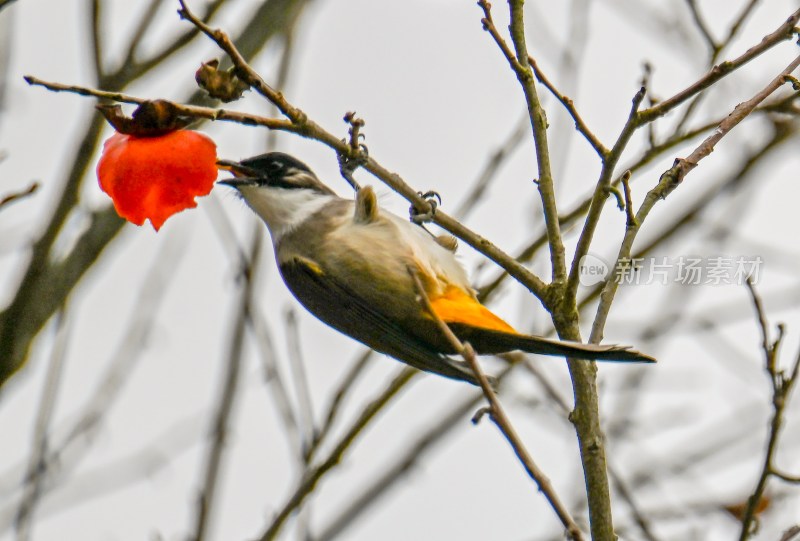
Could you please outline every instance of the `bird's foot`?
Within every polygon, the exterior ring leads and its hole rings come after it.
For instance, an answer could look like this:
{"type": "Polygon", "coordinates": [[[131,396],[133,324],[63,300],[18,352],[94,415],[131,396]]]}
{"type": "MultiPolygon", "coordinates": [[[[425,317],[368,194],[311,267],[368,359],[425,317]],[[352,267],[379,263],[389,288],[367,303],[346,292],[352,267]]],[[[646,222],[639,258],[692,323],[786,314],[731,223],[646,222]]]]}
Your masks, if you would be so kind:
{"type": "Polygon", "coordinates": [[[436,211],[437,207],[441,205],[442,201],[440,195],[434,191],[429,191],[425,192],[418,192],[419,196],[426,201],[428,205],[427,209],[418,208],[416,205],[412,204],[409,209],[410,219],[413,223],[420,224],[432,221],[436,211]]]}
{"type": "Polygon", "coordinates": [[[359,144],[358,150],[349,155],[342,153],[337,154],[341,176],[352,186],[355,191],[359,190],[360,186],[353,175],[356,170],[367,162],[369,156],[366,144],[359,144]]]}

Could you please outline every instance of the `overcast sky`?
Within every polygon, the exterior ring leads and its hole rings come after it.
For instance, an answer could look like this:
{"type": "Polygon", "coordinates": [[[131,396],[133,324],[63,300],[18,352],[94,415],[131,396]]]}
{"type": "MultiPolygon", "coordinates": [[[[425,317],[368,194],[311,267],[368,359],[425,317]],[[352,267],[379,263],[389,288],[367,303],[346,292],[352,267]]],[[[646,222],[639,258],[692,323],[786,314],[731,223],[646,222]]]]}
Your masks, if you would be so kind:
{"type": "MultiPolygon", "coordinates": [[[[67,310],[66,358],[52,426],[65,427],[85,405],[117,352],[140,302],[152,302],[155,321],[139,360],[74,473],[42,500],[34,527],[35,539],[184,539],[192,524],[208,429],[219,392],[237,294],[237,248],[246,248],[255,220],[248,209],[222,186],[195,208],[172,218],[157,235],[150,226],[127,226],[78,287],[67,310]],[[166,261],[156,281],[150,270],[166,261]]],[[[459,205],[490,155],[515,128],[525,111],[520,87],[489,35],[481,30],[481,12],[474,2],[415,0],[401,2],[316,0],[302,17],[286,97],[324,127],[345,137],[344,112],[354,109],[364,120],[370,154],[419,190],[436,189],[449,213],[459,205]]],[[[91,86],[87,1],[20,0],[0,13],[0,46],[11,53],[0,125],[0,197],[40,181],[39,193],[0,212],[0,307],[10,301],[30,243],[44,225],[95,101],[27,86],[22,75],[91,86]]],[[[629,370],[650,370],[645,384],[654,386],[636,406],[643,411],[638,442],[610,442],[611,465],[623,469],[668,460],[668,450],[725,427],[763,431],[769,410],[755,324],[745,287],[729,284],[690,288],[678,303],[723,322],[713,338],[678,324],[675,336],[646,344],[661,363],[655,367],[602,366],[603,411],[613,415],[629,370]],[[703,417],[687,419],[669,413],[685,403],[703,411],[703,417]],[[731,347],[735,372],[719,368],[723,347],[731,347]]],[[[664,99],[702,75],[705,58],[687,51],[704,49],[681,1],[637,2],[576,0],[571,2],[528,2],[528,47],[606,145],[613,142],[623,124],[647,61],[653,66],[652,95],[664,99]],[[681,24],[665,33],[645,8],[681,24]],[[571,70],[561,54],[568,45],[579,65],[571,70]]],[[[342,538],[363,540],[540,539],[559,531],[558,521],[490,422],[472,426],[469,413],[453,432],[342,538]]],[[[800,341],[797,301],[785,293],[796,283],[798,170],[800,155],[796,147],[777,153],[757,184],[704,218],[702,225],[737,231],[724,246],[702,233],[668,243],[660,254],[675,262],[681,256],[763,257],[760,285],[772,320],[787,323],[786,356],[793,357],[800,341]]],[[[212,531],[214,539],[250,539],[259,536],[298,480],[299,464],[263,375],[254,340],[250,339],[212,531]]],[[[426,375],[418,378],[374,424],[315,495],[308,518],[314,532],[326,526],[354,494],[454,405],[475,391],[465,384],[426,375]]],[[[284,376],[292,375],[285,320],[290,312],[296,316],[315,416],[323,416],[335,386],[363,349],[309,316],[287,292],[267,247],[258,281],[259,315],[267,323],[284,376]]],[[[0,540],[14,538],[7,524],[17,507],[8,494],[16,479],[4,475],[29,457],[37,407],[57,338],[52,321],[36,342],[27,365],[0,398],[0,540]]],[[[571,506],[583,485],[573,430],[527,375],[518,376],[504,397],[527,446],[571,506]]],[[[533,148],[527,139],[505,164],[491,190],[465,223],[513,254],[541,230],[533,148]]],[[[717,470],[706,467],[644,491],[642,505],[678,504],[690,490],[700,502],[737,500],[751,491],[764,439],[756,438],[733,451],[717,470]]],[[[596,157],[551,96],[546,96],[560,208],[568,209],[591,193],[600,168],[596,157]]],[[[749,148],[765,136],[757,121],[738,128],[654,214],[641,235],[645,240],[697,193],[736,167],[749,148]]],[[[642,321],[653,321],[675,298],[674,290],[654,284],[625,288],[611,314],[605,340],[640,347],[642,321]]],[[[789,41],[722,85],[702,109],[709,118],[723,115],[756,92],[798,53],[789,41]]],[[[194,89],[193,74],[200,62],[219,55],[208,40],[199,40],[175,61],[125,91],[133,95],[181,100],[194,89]]],[[[538,302],[518,285],[508,284],[491,307],[522,331],[549,332],[548,318],[538,302]]],[[[251,127],[218,123],[201,128],[217,142],[219,157],[238,160],[264,151],[267,133],[251,127]]],[[[333,189],[347,196],[333,152],[317,143],[281,135],[277,146],[309,164],[333,189]]],[[[758,11],[723,58],[736,56],[771,32],[798,6],[795,0],[769,0],[758,11]]],[[[402,366],[376,355],[342,414],[341,430],[402,366]]],[[[112,58],[132,28],[140,3],[104,1],[106,37],[112,58]]],[[[592,253],[606,261],[615,254],[624,230],[624,217],[609,201],[592,253]]],[[[638,202],[675,158],[691,151],[696,140],[669,153],[635,176],[633,198],[638,202]]],[[[459,256],[478,285],[495,276],[496,269],[462,243],[459,256]]],[[[571,400],[568,374],[562,360],[536,358],[564,397],[571,400]]],[[[188,24],[176,17],[177,2],[163,2],[156,34],[177,32],[188,24]]],[[[409,204],[360,170],[359,180],[376,185],[383,205],[404,216],[409,204]]],[[[703,2],[713,30],[722,32],[730,16],[724,0],[703,2]]],[[[234,1],[217,24],[234,30],[255,2],[234,1]]],[[[272,45],[253,63],[268,81],[275,80],[279,48],[272,45]]],[[[85,181],[82,206],[87,210],[109,204],[91,176],[85,181]]],[[[720,540],[732,537],[736,524],[717,514],[704,521],[720,540]]],[[[84,225],[85,215],[75,215],[59,241],[67,251],[84,225]]],[[[252,93],[233,107],[264,114],[269,108],[252,93]]],[[[788,444],[798,445],[798,415],[791,415],[785,433],[788,444]]],[[[496,1],[495,16],[502,31],[508,18],[505,3],[496,1]]],[[[786,455],[781,463],[796,474],[800,461],[786,455]]],[[[568,250],[574,249],[579,228],[567,231],[568,250]]],[[[634,158],[644,139],[635,141],[622,163],[634,158]]],[[[546,275],[546,257],[531,266],[546,275]]],[[[501,365],[487,359],[490,372],[501,365]]]]}

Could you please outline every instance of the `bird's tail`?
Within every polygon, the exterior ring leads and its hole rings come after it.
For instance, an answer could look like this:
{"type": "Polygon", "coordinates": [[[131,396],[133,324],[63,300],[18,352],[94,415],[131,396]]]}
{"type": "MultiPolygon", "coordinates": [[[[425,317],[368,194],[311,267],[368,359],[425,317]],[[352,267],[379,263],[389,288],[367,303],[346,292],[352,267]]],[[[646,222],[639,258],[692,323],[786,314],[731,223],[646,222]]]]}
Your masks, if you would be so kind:
{"type": "Polygon", "coordinates": [[[459,339],[463,341],[468,341],[479,354],[495,354],[518,350],[536,354],[602,361],[623,362],[634,362],[655,363],[656,359],[633,349],[628,346],[587,344],[547,339],[532,335],[519,334],[455,323],[450,323],[450,327],[459,339]]]}

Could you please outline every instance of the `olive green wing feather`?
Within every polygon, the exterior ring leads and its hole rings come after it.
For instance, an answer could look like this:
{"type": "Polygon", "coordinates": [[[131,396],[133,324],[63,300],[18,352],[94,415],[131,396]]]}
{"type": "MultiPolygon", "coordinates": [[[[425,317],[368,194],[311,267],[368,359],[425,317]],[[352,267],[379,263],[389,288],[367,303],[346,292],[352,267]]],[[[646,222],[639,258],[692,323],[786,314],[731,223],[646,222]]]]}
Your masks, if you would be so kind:
{"type": "Polygon", "coordinates": [[[387,316],[382,307],[369,302],[332,273],[326,271],[314,261],[306,257],[294,256],[282,262],[279,266],[284,282],[296,298],[315,316],[328,325],[378,351],[384,353],[421,370],[476,384],[473,373],[466,364],[439,353],[387,316]]]}

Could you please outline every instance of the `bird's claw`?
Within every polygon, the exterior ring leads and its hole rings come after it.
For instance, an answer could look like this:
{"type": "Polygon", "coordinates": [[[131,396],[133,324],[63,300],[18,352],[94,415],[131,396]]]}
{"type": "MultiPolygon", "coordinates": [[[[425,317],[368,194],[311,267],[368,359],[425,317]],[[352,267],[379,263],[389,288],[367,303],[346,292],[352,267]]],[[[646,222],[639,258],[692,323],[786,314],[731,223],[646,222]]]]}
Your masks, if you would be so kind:
{"type": "MultiPolygon", "coordinates": [[[[356,192],[361,188],[353,175],[356,170],[367,162],[369,156],[367,146],[361,142],[357,151],[351,156],[339,152],[337,156],[341,175],[353,188],[356,192]]],[[[343,142],[347,142],[345,139],[343,142]]]]}
{"type": "Polygon", "coordinates": [[[429,204],[427,209],[419,209],[416,205],[412,204],[409,209],[410,219],[413,223],[420,224],[432,221],[437,208],[442,202],[441,197],[436,191],[429,191],[416,193],[429,204]]]}

